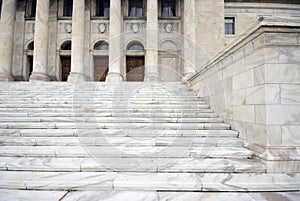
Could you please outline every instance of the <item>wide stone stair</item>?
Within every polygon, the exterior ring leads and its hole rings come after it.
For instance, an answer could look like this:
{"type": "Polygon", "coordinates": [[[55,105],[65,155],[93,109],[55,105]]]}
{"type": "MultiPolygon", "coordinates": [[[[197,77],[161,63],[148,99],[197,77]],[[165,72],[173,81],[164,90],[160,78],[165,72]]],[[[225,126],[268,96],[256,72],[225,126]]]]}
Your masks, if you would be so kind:
{"type": "Polygon", "coordinates": [[[239,138],[238,131],[231,130],[230,125],[225,123],[209,106],[205,101],[198,97],[186,86],[179,83],[78,83],[2,83],[0,89],[0,189],[68,191],[81,190],[177,191],[296,191],[300,189],[295,177],[283,174],[272,174],[266,173],[266,168],[263,163],[255,158],[252,152],[244,147],[245,141],[239,138]]]}

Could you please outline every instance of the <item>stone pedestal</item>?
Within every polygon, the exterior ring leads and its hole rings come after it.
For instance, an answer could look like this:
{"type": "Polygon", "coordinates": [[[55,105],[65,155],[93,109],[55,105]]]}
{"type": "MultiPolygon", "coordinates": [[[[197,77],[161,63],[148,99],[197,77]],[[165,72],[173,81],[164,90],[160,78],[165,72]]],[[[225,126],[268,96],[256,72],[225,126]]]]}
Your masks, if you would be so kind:
{"type": "Polygon", "coordinates": [[[119,82],[123,80],[123,78],[121,74],[121,60],[123,52],[121,46],[122,39],[121,30],[122,21],[121,12],[121,1],[117,0],[117,1],[110,0],[110,28],[109,39],[110,43],[109,52],[109,71],[106,80],[106,82],[119,82]]]}
{"type": "Polygon", "coordinates": [[[196,50],[195,45],[196,47],[196,42],[195,17],[195,4],[194,0],[185,0],[184,3],[184,69],[182,81],[184,81],[195,72],[195,60],[196,50]]]}
{"type": "Polygon", "coordinates": [[[0,81],[13,81],[12,72],[12,67],[13,47],[14,27],[16,8],[16,0],[3,0],[2,3],[2,11],[0,25],[0,46],[1,44],[0,53],[0,81]]]}
{"type": "Polygon", "coordinates": [[[48,81],[50,80],[47,73],[48,55],[48,29],[49,13],[49,9],[50,5],[48,0],[37,0],[36,18],[35,23],[34,44],[34,50],[33,71],[30,77],[30,81],[48,81]]]}
{"type": "Polygon", "coordinates": [[[87,77],[84,73],[84,42],[85,36],[84,38],[85,28],[85,0],[74,0],[73,3],[73,7],[72,28],[72,43],[71,56],[72,54],[71,61],[71,72],[68,78],[68,82],[78,82],[87,81],[87,77]]]}
{"type": "Polygon", "coordinates": [[[159,81],[159,77],[158,56],[158,11],[157,13],[158,7],[158,1],[147,1],[147,45],[145,63],[146,63],[145,68],[145,81],[159,81]]]}

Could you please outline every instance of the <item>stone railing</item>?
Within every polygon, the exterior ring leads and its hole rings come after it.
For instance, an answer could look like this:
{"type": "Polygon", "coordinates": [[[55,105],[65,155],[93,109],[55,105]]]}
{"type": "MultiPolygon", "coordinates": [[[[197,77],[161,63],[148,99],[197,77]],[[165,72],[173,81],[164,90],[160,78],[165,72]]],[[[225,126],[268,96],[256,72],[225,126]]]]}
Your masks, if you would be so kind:
{"type": "Polygon", "coordinates": [[[250,149],[254,150],[257,156],[265,161],[269,172],[287,172],[291,173],[300,171],[300,19],[260,18],[256,24],[246,31],[244,35],[236,40],[207,64],[200,68],[201,69],[187,80],[187,84],[200,96],[206,98],[216,112],[222,115],[226,122],[230,123],[233,129],[240,131],[240,137],[246,139],[248,143],[247,145],[250,149]]]}

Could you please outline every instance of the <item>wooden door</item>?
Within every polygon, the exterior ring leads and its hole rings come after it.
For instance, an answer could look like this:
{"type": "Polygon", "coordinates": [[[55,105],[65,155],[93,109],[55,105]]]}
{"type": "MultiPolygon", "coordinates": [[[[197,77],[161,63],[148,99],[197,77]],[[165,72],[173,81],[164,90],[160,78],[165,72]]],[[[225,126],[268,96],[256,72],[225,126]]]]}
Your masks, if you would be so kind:
{"type": "Polygon", "coordinates": [[[61,78],[62,81],[67,81],[71,70],[71,57],[69,56],[61,56],[62,71],[61,78]]]}
{"type": "Polygon", "coordinates": [[[137,57],[139,56],[134,57],[132,56],[127,56],[126,59],[126,81],[144,81],[144,56],[140,57],[142,56],[137,57]]]}
{"type": "Polygon", "coordinates": [[[98,57],[94,57],[94,80],[97,81],[104,82],[108,73],[109,59],[109,57],[107,56],[96,56],[98,57]]]}

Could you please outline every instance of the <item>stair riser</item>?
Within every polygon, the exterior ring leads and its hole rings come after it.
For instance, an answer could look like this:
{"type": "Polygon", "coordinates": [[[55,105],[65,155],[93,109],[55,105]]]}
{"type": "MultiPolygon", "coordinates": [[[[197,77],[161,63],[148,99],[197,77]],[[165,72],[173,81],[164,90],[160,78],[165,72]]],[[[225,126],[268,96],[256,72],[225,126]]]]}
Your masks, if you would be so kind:
{"type": "Polygon", "coordinates": [[[115,122],[126,123],[126,122],[130,123],[132,122],[151,123],[155,122],[157,123],[161,122],[162,123],[183,123],[181,122],[188,123],[223,123],[223,120],[220,118],[156,118],[152,117],[144,118],[133,117],[128,117],[83,117],[85,118],[79,117],[46,117],[4,117],[0,118],[0,123],[3,122],[26,122],[30,123],[30,122],[34,123],[39,122],[87,122],[91,123],[100,122],[104,123],[115,122]]]}
{"type": "Polygon", "coordinates": [[[213,130],[226,129],[230,129],[230,125],[226,124],[218,123],[185,123],[181,124],[175,123],[129,123],[131,124],[125,123],[98,123],[100,122],[92,123],[36,123],[6,123],[8,122],[0,124],[0,129],[77,129],[75,128],[82,129],[96,129],[94,128],[102,129],[112,129],[116,128],[125,129],[141,129],[140,132],[143,132],[143,129],[158,129],[177,130],[181,129],[190,130],[202,130],[209,129],[213,130]]]}
{"type": "Polygon", "coordinates": [[[50,137],[68,137],[72,136],[77,137],[85,137],[114,136],[125,137],[123,136],[134,137],[145,137],[145,135],[148,137],[158,137],[162,136],[169,137],[214,137],[218,138],[227,137],[238,137],[238,132],[230,130],[170,130],[148,130],[146,129],[141,132],[138,130],[126,129],[122,130],[114,129],[91,129],[87,130],[81,129],[46,129],[48,130],[42,129],[0,129],[0,135],[5,136],[5,135],[16,136],[25,136],[30,137],[28,136],[43,137],[47,136],[50,137]]]}
{"type": "Polygon", "coordinates": [[[3,146],[79,146],[83,145],[90,146],[119,146],[123,145],[135,147],[142,146],[154,146],[165,147],[172,146],[195,147],[241,147],[244,145],[243,140],[236,139],[234,138],[230,139],[230,138],[224,140],[213,138],[199,138],[197,141],[187,137],[185,138],[171,138],[167,137],[149,138],[114,137],[105,137],[101,138],[97,137],[85,137],[81,138],[75,137],[45,137],[41,138],[7,137],[0,137],[0,144],[3,146]]]}
{"type": "Polygon", "coordinates": [[[84,104],[30,104],[26,103],[28,104],[0,104],[0,108],[33,108],[31,109],[40,108],[53,108],[58,109],[63,108],[61,109],[70,108],[74,108],[78,109],[83,108],[83,109],[87,108],[98,109],[109,109],[113,110],[120,109],[147,109],[156,110],[161,109],[166,110],[170,110],[174,109],[179,110],[187,110],[191,109],[195,110],[202,109],[207,109],[210,107],[207,105],[150,105],[141,105],[135,104],[137,105],[129,104],[120,105],[110,104],[96,104],[92,103],[84,104]]]}

